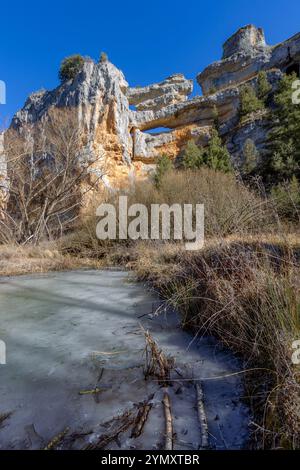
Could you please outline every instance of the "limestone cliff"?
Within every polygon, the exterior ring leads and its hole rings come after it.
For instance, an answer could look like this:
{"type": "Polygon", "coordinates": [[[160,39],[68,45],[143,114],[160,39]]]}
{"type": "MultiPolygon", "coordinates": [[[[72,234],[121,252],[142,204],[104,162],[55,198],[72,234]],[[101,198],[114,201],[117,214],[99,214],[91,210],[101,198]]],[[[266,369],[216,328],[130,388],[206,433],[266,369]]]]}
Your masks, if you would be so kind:
{"type": "MultiPolygon", "coordinates": [[[[25,128],[34,127],[37,123],[46,118],[51,108],[75,109],[78,119],[78,124],[84,130],[86,137],[86,151],[105,162],[107,183],[114,184],[122,178],[146,173],[156,161],[157,157],[163,153],[175,158],[179,155],[187,141],[192,138],[200,145],[205,145],[209,138],[215,107],[218,111],[220,123],[220,132],[226,143],[234,161],[238,162],[241,157],[241,150],[247,137],[251,137],[259,148],[263,148],[267,131],[266,120],[262,114],[241,126],[238,117],[240,87],[246,82],[255,88],[257,81],[257,75],[260,70],[265,70],[274,90],[283,72],[296,71],[299,76],[300,53],[300,33],[284,42],[274,46],[267,46],[262,29],[249,25],[242,28],[224,43],[222,59],[210,65],[196,77],[204,95],[188,98],[193,88],[193,81],[187,79],[181,74],[175,74],[158,83],[143,87],[129,87],[122,72],[107,60],[96,64],[91,60],[86,60],[82,70],[74,80],[67,81],[51,91],[40,91],[33,94],[28,98],[23,108],[13,118],[9,132],[24,133],[25,128]],[[167,131],[150,134],[147,131],[165,127],[167,131]]],[[[5,160],[2,154],[1,166],[5,167],[5,160]]]]}

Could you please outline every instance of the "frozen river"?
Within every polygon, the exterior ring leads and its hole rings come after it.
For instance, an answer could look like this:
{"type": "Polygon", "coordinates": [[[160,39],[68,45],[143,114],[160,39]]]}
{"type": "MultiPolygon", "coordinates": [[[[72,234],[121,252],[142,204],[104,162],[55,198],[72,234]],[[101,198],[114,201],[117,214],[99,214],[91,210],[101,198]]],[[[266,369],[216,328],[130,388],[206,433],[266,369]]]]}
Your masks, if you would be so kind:
{"type": "Polygon", "coordinates": [[[202,378],[205,409],[207,414],[210,447],[218,449],[243,447],[248,435],[249,412],[239,399],[242,393],[241,375],[229,375],[239,370],[240,364],[229,352],[221,349],[212,338],[194,339],[190,334],[181,330],[179,319],[174,312],[164,312],[158,316],[153,315],[161,301],[140,284],[131,282],[128,272],[108,271],[77,271],[6,278],[0,278],[0,339],[6,343],[6,365],[0,365],[0,449],[33,449],[44,448],[56,437],[53,448],[78,449],[98,441],[103,434],[109,434],[112,424],[147,400],[151,407],[143,432],[138,438],[131,437],[130,427],[110,440],[106,447],[110,449],[163,449],[165,437],[165,421],[162,400],[165,389],[155,380],[144,380],[145,340],[142,328],[147,329],[164,352],[175,358],[175,370],[172,374],[172,381],[167,388],[170,397],[173,422],[173,449],[199,449],[201,441],[196,402],[195,383],[202,378]]]}

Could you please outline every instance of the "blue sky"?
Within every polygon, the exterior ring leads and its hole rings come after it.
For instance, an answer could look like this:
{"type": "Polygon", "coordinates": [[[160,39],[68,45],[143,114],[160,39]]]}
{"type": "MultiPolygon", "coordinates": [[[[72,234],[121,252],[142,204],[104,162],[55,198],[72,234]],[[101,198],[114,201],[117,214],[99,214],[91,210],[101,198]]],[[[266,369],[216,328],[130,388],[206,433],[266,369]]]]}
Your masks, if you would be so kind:
{"type": "MultiPolygon", "coordinates": [[[[97,60],[101,51],[105,51],[113,63],[123,70],[130,85],[142,85],[161,80],[167,76],[177,72],[183,73],[189,78],[194,78],[205,66],[221,57],[223,42],[241,26],[251,23],[264,28],[268,43],[274,44],[287,38],[300,31],[300,0],[253,0],[249,1],[233,0],[208,2],[200,0],[163,0],[119,2],[115,0],[78,2],[66,0],[44,2],[15,0],[1,4],[0,80],[5,81],[7,88],[7,105],[0,105],[0,125],[7,124],[12,116],[23,104],[28,94],[41,88],[51,89],[58,85],[57,73],[61,59],[73,53],[88,55],[97,60]]],[[[196,94],[200,93],[198,86],[194,86],[196,94]]]]}

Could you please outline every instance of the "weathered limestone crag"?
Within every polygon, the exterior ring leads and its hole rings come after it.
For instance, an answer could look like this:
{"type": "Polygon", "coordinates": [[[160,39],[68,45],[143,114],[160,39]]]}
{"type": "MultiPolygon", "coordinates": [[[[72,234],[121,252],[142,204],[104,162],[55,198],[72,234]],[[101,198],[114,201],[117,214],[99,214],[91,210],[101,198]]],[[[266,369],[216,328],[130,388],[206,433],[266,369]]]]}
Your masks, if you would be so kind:
{"type": "MultiPolygon", "coordinates": [[[[255,88],[257,84],[257,73],[262,70],[266,71],[274,92],[283,73],[296,72],[299,77],[300,51],[300,33],[285,41],[274,46],[266,45],[263,30],[252,25],[247,25],[239,30],[224,43],[222,59],[210,65],[196,77],[204,95],[188,98],[193,89],[193,81],[186,78],[181,74],[175,74],[158,83],[142,87],[129,87],[122,72],[107,60],[96,63],[89,59],[85,61],[82,71],[72,80],[65,82],[52,91],[40,91],[32,94],[27,100],[24,106],[13,118],[9,132],[13,131],[22,134],[26,130],[47,117],[51,109],[59,108],[75,110],[78,121],[86,136],[86,152],[105,161],[107,172],[107,181],[114,183],[124,177],[130,177],[147,173],[147,167],[152,168],[160,154],[164,153],[175,159],[179,155],[189,139],[193,139],[200,145],[206,145],[209,138],[215,112],[217,108],[220,125],[220,133],[230,152],[234,163],[240,163],[244,141],[250,137],[259,149],[263,151],[268,130],[267,116],[263,114],[255,117],[248,122],[240,123],[238,114],[240,99],[240,88],[246,83],[255,88]],[[154,133],[148,134],[151,129],[154,133]]],[[[5,165],[4,152],[0,152],[0,172],[4,173],[5,165]]],[[[6,175],[2,180],[8,187],[6,175]]]]}
{"type": "Polygon", "coordinates": [[[26,128],[45,118],[51,109],[56,108],[76,110],[78,118],[78,125],[82,127],[86,134],[87,148],[93,155],[94,160],[105,152],[105,158],[109,173],[112,175],[120,173],[127,173],[124,170],[131,160],[132,146],[129,123],[129,106],[126,94],[128,85],[122,72],[111,63],[106,61],[97,64],[90,60],[84,62],[83,69],[74,80],[67,81],[52,91],[40,91],[32,94],[27,100],[23,108],[13,118],[11,128],[21,133],[26,128]]]}
{"type": "Polygon", "coordinates": [[[300,35],[299,33],[288,40],[274,46],[269,46],[265,43],[263,31],[250,25],[241,29],[230,38],[223,46],[224,50],[223,59],[212,64],[206,68],[197,76],[197,80],[204,94],[234,86],[252,78],[261,70],[268,70],[277,69],[283,72],[288,72],[293,69],[299,74],[300,52],[300,35]]]}
{"type": "Polygon", "coordinates": [[[130,88],[127,94],[130,105],[134,105],[137,111],[150,110],[154,111],[168,105],[174,105],[186,100],[188,95],[193,91],[193,80],[188,80],[181,74],[174,74],[166,79],[162,82],[144,87],[140,87],[130,88]]]}
{"type": "Polygon", "coordinates": [[[226,41],[223,45],[223,55],[222,59],[225,59],[237,53],[242,53],[246,55],[248,54],[252,55],[255,51],[259,52],[264,50],[263,49],[267,47],[265,40],[264,32],[261,28],[257,28],[252,25],[248,25],[242,28],[241,28],[226,41]]]}

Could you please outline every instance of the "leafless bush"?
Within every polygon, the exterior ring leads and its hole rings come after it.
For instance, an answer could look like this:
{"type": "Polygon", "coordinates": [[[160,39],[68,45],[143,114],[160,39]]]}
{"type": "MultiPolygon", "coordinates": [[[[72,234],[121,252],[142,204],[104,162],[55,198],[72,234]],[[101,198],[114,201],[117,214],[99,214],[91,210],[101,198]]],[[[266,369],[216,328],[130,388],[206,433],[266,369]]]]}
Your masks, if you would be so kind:
{"type": "Polygon", "coordinates": [[[28,126],[20,136],[14,129],[7,132],[5,138],[5,151],[7,159],[10,189],[7,208],[2,211],[3,218],[0,222],[0,236],[3,242],[12,241],[19,243],[37,243],[43,239],[52,239],[68,231],[78,216],[84,195],[94,187],[102,177],[104,171],[100,161],[101,157],[94,158],[91,152],[87,152],[84,133],[79,126],[75,113],[63,109],[51,111],[46,118],[33,127],[28,126]],[[97,177],[91,169],[97,165],[97,177]]]}

